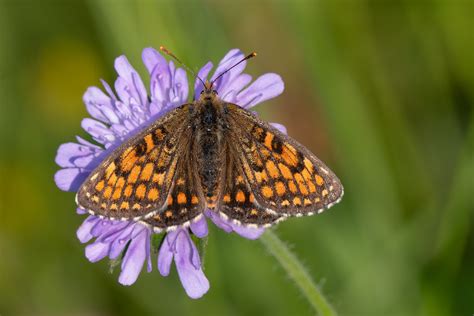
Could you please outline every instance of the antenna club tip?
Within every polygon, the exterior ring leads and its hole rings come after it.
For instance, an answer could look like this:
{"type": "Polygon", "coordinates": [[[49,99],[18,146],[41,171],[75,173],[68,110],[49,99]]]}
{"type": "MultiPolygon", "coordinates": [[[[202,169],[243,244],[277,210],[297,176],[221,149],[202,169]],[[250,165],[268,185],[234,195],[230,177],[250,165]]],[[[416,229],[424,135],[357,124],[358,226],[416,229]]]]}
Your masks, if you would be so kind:
{"type": "Polygon", "coordinates": [[[256,52],[252,52],[251,55],[253,57],[257,56],[257,53],[256,52]]]}

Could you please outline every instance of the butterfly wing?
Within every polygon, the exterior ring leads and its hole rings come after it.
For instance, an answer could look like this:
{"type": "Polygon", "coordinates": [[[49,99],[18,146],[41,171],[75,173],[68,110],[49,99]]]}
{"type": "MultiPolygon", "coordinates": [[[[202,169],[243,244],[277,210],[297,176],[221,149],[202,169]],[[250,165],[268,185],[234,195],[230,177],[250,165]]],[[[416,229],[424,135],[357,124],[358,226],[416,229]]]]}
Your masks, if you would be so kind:
{"type": "Polygon", "coordinates": [[[225,151],[226,155],[224,172],[221,183],[219,201],[216,209],[227,218],[246,225],[264,225],[276,222],[282,217],[271,210],[264,207],[258,203],[253,192],[252,187],[244,173],[244,169],[239,158],[239,153],[238,149],[233,142],[233,138],[228,138],[225,142],[225,151]]]}
{"type": "MultiPolygon", "coordinates": [[[[244,175],[257,204],[263,208],[282,216],[294,216],[311,215],[315,213],[319,213],[340,201],[343,194],[343,188],[339,180],[333,172],[311,152],[296,141],[260,119],[248,111],[234,104],[226,104],[229,138],[235,148],[233,152],[237,155],[244,175]]],[[[257,224],[264,224],[264,221],[257,224]]]]}
{"type": "Polygon", "coordinates": [[[198,180],[197,174],[196,161],[194,158],[193,142],[189,142],[185,147],[185,149],[180,155],[179,161],[176,169],[176,173],[170,193],[161,212],[156,213],[151,217],[143,221],[154,227],[155,232],[166,230],[171,230],[177,226],[189,224],[190,221],[199,219],[204,210],[204,198],[202,192],[201,186],[198,180]]]}
{"type": "Polygon", "coordinates": [[[79,207],[87,210],[92,214],[115,219],[138,219],[152,215],[164,208],[173,184],[180,155],[190,138],[183,135],[189,132],[187,128],[189,117],[189,105],[185,104],[167,114],[137,135],[132,137],[111,153],[90,175],[81,186],[76,197],[79,207]]]}

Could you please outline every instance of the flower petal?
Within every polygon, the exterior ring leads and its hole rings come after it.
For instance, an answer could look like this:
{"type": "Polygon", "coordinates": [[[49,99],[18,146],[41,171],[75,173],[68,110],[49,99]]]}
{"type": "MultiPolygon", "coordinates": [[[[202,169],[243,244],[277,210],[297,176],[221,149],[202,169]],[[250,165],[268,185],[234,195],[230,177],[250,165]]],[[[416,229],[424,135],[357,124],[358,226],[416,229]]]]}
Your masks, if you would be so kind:
{"type": "Polygon", "coordinates": [[[103,148],[86,140],[79,136],[76,136],[76,138],[77,142],[81,145],[84,145],[89,147],[93,149],[94,150],[103,151],[103,148]]]}
{"type": "Polygon", "coordinates": [[[160,248],[158,256],[157,265],[159,271],[162,276],[168,276],[170,272],[171,264],[173,259],[174,253],[174,241],[177,235],[177,231],[173,231],[166,234],[165,238],[160,248]]]}
{"type": "Polygon", "coordinates": [[[77,207],[76,209],[76,213],[80,215],[83,215],[88,213],[88,212],[80,207],[77,207]]]}
{"type": "Polygon", "coordinates": [[[99,221],[97,223],[91,230],[91,234],[95,237],[99,237],[103,234],[107,233],[110,229],[112,226],[112,221],[106,218],[104,219],[102,219],[99,221]]]}
{"type": "Polygon", "coordinates": [[[223,75],[215,82],[215,88],[221,96],[227,95],[231,90],[235,79],[239,77],[239,76],[246,67],[246,61],[242,62],[238,65],[231,69],[230,68],[235,65],[239,62],[244,58],[244,54],[238,49],[231,49],[221,61],[218,66],[211,79],[212,82],[223,73],[229,69],[230,70],[223,75]]]}
{"type": "Polygon", "coordinates": [[[118,100],[109,84],[105,81],[105,80],[101,79],[100,80],[104,88],[111,100],[116,101],[118,100]]]}
{"type": "Polygon", "coordinates": [[[206,216],[211,219],[212,222],[217,226],[223,230],[228,233],[232,232],[233,230],[232,226],[220,215],[214,211],[210,210],[206,210],[205,213],[206,216]]]}
{"type": "Polygon", "coordinates": [[[250,227],[237,224],[233,223],[233,221],[229,219],[226,219],[219,214],[208,209],[205,213],[206,216],[212,220],[214,224],[226,232],[229,233],[233,231],[240,235],[240,236],[244,237],[248,239],[255,239],[259,238],[261,234],[266,230],[262,227],[250,227]]]}
{"type": "Polygon", "coordinates": [[[162,107],[162,103],[168,101],[167,97],[168,95],[167,91],[171,88],[171,78],[172,74],[170,72],[169,65],[166,61],[165,63],[160,63],[156,64],[152,71],[150,75],[150,85],[152,100],[154,102],[158,102],[162,107]]]}
{"type": "Polygon", "coordinates": [[[88,133],[98,142],[106,146],[106,147],[113,143],[116,139],[116,135],[103,123],[93,119],[86,118],[81,121],[82,128],[88,133]]]}
{"type": "Polygon", "coordinates": [[[174,74],[173,88],[174,92],[170,97],[171,102],[176,106],[177,106],[181,105],[187,101],[189,87],[187,77],[186,71],[185,70],[181,68],[177,68],[174,74]]]}
{"type": "Polygon", "coordinates": [[[115,60],[115,68],[120,77],[118,78],[122,78],[124,85],[119,85],[120,88],[116,88],[117,93],[122,101],[126,102],[130,102],[131,98],[135,100],[143,106],[144,109],[147,104],[147,92],[145,87],[139,75],[136,71],[131,65],[126,57],[122,55],[115,60]]]}
{"type": "Polygon", "coordinates": [[[117,258],[122,252],[125,248],[128,242],[131,239],[131,235],[135,225],[139,225],[138,224],[129,222],[129,225],[124,228],[115,238],[111,243],[111,247],[109,255],[110,258],[113,259],[117,258]]]}
{"type": "Polygon", "coordinates": [[[281,124],[277,123],[270,123],[270,125],[271,125],[277,129],[281,132],[285,134],[287,134],[287,130],[285,126],[281,124]]]}
{"type": "Polygon", "coordinates": [[[209,289],[209,282],[205,276],[200,266],[200,262],[198,262],[198,267],[195,266],[196,262],[193,262],[197,253],[197,249],[186,230],[180,230],[176,240],[176,248],[175,261],[179,277],[184,288],[188,296],[194,299],[202,297],[209,289]]]}
{"type": "MultiPolygon", "coordinates": [[[[226,71],[231,67],[244,58],[244,54],[238,49],[231,49],[223,58],[219,63],[212,77],[211,76],[211,81],[215,80],[219,76],[226,71]]],[[[239,74],[245,69],[246,65],[246,60],[236,67],[229,71],[227,74],[233,73],[235,75],[231,77],[236,77],[235,74],[239,74]]],[[[221,82],[220,80],[219,78],[219,82],[221,82]]]]}
{"type": "Polygon", "coordinates": [[[203,238],[207,236],[208,234],[208,229],[207,222],[205,216],[201,216],[198,221],[191,221],[190,228],[194,235],[195,235],[199,238],[203,238]]]}
{"type": "Polygon", "coordinates": [[[165,58],[155,49],[151,47],[147,47],[149,48],[145,48],[142,52],[142,59],[147,69],[150,74],[154,71],[155,67],[162,67],[163,65],[167,67],[167,62],[165,58]]]}
{"type": "Polygon", "coordinates": [[[201,93],[204,89],[204,85],[203,84],[199,78],[200,78],[204,81],[206,81],[209,73],[213,67],[213,62],[209,62],[201,68],[197,74],[197,77],[195,81],[194,88],[194,93],[195,93],[194,97],[195,101],[197,98],[198,100],[201,93]]]}
{"type": "Polygon", "coordinates": [[[102,259],[107,256],[110,248],[110,244],[108,243],[103,243],[99,241],[97,241],[93,243],[86,246],[85,253],[87,259],[91,262],[96,262],[102,259]]]}
{"type": "Polygon", "coordinates": [[[233,229],[236,233],[245,238],[250,239],[252,240],[257,239],[264,233],[265,229],[266,228],[260,227],[251,227],[240,225],[232,224],[233,229]]]}
{"type": "Polygon", "coordinates": [[[186,72],[181,68],[175,68],[174,64],[171,60],[169,63],[154,49],[149,48],[144,50],[142,57],[147,68],[150,73],[150,85],[151,95],[150,114],[153,116],[158,115],[162,115],[170,110],[170,109],[185,103],[187,101],[188,93],[188,84],[186,72]]]}
{"type": "Polygon", "coordinates": [[[101,225],[97,225],[91,230],[91,234],[96,237],[100,238],[101,241],[106,242],[113,242],[124,230],[128,225],[132,225],[135,223],[128,221],[115,221],[103,219],[101,225]]]}
{"type": "Polygon", "coordinates": [[[237,103],[236,95],[248,84],[251,82],[252,78],[250,75],[246,74],[240,74],[240,75],[229,83],[224,91],[221,92],[220,97],[224,100],[228,102],[235,103],[237,103]]]}
{"type": "Polygon", "coordinates": [[[121,273],[119,277],[119,282],[123,285],[131,285],[136,281],[146,259],[149,255],[150,249],[146,246],[148,245],[147,241],[150,237],[150,231],[148,228],[144,227],[138,235],[134,238],[132,240],[128,248],[124,257],[121,265],[122,269],[121,273]]]}
{"type": "Polygon", "coordinates": [[[238,94],[236,98],[239,105],[245,108],[250,108],[257,104],[280,95],[284,89],[284,84],[280,76],[276,74],[272,73],[268,73],[261,76],[256,80],[247,88],[238,94]]]}
{"type": "Polygon", "coordinates": [[[87,218],[82,224],[77,231],[76,234],[81,243],[85,243],[92,239],[93,237],[91,233],[91,229],[96,225],[97,221],[101,219],[92,215],[87,217],[87,218]]]}
{"type": "Polygon", "coordinates": [[[67,168],[59,170],[55,173],[54,178],[55,182],[59,189],[65,191],[69,191],[76,192],[87,177],[91,171],[84,171],[78,168],[67,168]]]}
{"type": "Polygon", "coordinates": [[[114,123],[118,123],[119,119],[117,115],[114,111],[113,100],[100,89],[98,87],[92,86],[87,89],[83,96],[83,101],[86,106],[86,108],[93,118],[109,124],[114,123]]]}
{"type": "MultiPolygon", "coordinates": [[[[147,256],[147,272],[151,272],[152,270],[152,265],[150,251],[147,256]]],[[[151,242],[149,237],[146,241],[146,248],[149,249],[150,249],[151,246],[151,242]]]]}
{"type": "Polygon", "coordinates": [[[97,150],[92,148],[91,147],[70,142],[70,143],[61,144],[58,149],[57,154],[55,160],[56,164],[62,167],[83,167],[88,164],[83,159],[79,166],[76,161],[77,159],[85,157],[88,159],[89,163],[92,161],[97,150]]]}

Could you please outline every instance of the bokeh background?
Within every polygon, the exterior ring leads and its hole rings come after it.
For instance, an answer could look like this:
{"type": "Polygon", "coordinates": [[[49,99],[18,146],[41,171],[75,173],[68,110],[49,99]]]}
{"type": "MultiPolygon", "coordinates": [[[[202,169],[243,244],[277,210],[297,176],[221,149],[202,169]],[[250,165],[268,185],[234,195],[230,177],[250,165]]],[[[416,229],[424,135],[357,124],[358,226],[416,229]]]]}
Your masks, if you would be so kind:
{"type": "Polygon", "coordinates": [[[0,315],[311,315],[315,312],[259,241],[250,241],[212,229],[205,258],[205,271],[211,283],[211,291],[197,302],[186,297],[175,272],[163,279],[157,271],[142,274],[136,284],[128,288],[117,284],[118,271],[109,274],[107,261],[89,264],[74,233],[83,219],[75,214],[74,194],[58,191],[53,181],[55,155],[59,144],[87,135],[80,128],[80,120],[87,115],[81,96],[89,85],[99,85],[99,78],[114,82],[113,59],[123,53],[142,74],[146,73],[139,56],[143,47],[165,45],[195,70],[209,60],[216,63],[231,47],[260,53],[248,64],[247,71],[254,75],[271,71],[281,74],[287,86],[283,95],[256,108],[265,119],[287,125],[289,134],[310,148],[339,175],[347,191],[342,203],[320,216],[286,221],[274,230],[300,258],[340,315],[470,315],[474,313],[474,231],[473,227],[474,161],[474,1],[467,1],[118,1],[48,1],[0,0],[0,315]]]}

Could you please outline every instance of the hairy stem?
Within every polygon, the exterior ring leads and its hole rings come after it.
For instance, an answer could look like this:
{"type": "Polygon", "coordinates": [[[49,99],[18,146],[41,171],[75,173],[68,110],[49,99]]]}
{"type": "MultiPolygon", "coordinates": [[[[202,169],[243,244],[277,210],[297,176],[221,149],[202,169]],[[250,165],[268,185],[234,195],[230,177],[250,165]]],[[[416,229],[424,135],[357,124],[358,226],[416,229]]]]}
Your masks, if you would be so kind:
{"type": "Polygon", "coordinates": [[[313,281],[310,275],[298,259],[288,248],[283,241],[279,239],[277,235],[270,230],[267,230],[260,238],[260,240],[266,248],[277,260],[291,279],[293,280],[302,293],[319,315],[326,316],[332,316],[337,315],[335,311],[313,281]]]}

